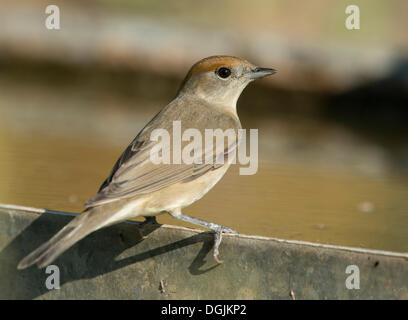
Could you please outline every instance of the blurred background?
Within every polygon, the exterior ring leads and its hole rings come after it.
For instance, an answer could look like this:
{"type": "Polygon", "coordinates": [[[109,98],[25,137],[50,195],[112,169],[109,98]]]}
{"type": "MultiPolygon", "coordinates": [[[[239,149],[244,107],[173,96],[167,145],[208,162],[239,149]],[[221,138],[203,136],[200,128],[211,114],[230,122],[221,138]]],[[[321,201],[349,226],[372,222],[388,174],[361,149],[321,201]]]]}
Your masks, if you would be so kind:
{"type": "MultiPolygon", "coordinates": [[[[157,1],[152,0],[0,1],[0,202],[73,212],[82,212],[84,202],[95,194],[121,153],[148,120],[173,98],[183,77],[193,63],[209,55],[224,54],[239,56],[257,65],[278,69],[276,76],[250,84],[237,103],[243,128],[259,128],[259,169],[256,175],[240,176],[236,164],[206,197],[184,210],[187,214],[231,227],[241,233],[396,251],[408,251],[408,58],[408,2],[403,0],[378,1],[272,0],[234,1],[157,1]],[[361,30],[347,30],[345,8],[351,4],[360,6],[361,30]],[[51,3],[60,8],[61,30],[47,30],[45,9],[51,3]]],[[[188,225],[164,215],[157,218],[160,223],[188,225]]]]}

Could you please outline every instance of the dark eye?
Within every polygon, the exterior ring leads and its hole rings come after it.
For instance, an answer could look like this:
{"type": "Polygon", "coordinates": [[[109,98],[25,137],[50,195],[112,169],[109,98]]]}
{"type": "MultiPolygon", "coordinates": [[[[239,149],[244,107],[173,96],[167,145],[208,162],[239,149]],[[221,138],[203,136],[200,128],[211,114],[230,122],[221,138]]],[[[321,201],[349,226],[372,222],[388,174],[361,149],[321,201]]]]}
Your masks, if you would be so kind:
{"type": "Polygon", "coordinates": [[[218,69],[216,73],[222,78],[224,78],[224,79],[230,76],[231,74],[231,70],[225,67],[222,67],[218,69]]]}

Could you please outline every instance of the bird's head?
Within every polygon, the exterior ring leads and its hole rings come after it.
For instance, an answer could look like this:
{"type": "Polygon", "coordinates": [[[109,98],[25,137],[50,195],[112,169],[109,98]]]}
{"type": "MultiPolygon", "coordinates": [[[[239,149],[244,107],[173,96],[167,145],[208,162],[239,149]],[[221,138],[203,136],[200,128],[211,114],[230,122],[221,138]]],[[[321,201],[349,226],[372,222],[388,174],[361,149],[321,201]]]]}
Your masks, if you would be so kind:
{"type": "Polygon", "coordinates": [[[237,100],[245,87],[252,81],[273,74],[277,71],[269,68],[260,68],[243,59],[231,56],[211,56],[200,61],[192,66],[182,83],[177,95],[179,96],[187,94],[195,95],[213,104],[220,104],[226,106],[235,108],[237,100]]]}

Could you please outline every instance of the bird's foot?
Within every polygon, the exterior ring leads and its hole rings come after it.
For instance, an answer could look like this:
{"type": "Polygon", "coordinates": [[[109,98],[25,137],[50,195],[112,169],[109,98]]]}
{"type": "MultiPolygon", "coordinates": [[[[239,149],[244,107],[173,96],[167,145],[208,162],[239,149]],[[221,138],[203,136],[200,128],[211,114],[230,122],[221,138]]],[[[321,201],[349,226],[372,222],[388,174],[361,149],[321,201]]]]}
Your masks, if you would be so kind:
{"type": "Polygon", "coordinates": [[[235,234],[239,233],[237,231],[232,229],[228,227],[223,226],[219,226],[213,231],[227,233],[235,234]]]}
{"type": "Polygon", "coordinates": [[[148,236],[143,234],[144,228],[147,226],[155,225],[159,225],[159,223],[157,221],[155,216],[150,216],[152,217],[145,217],[145,221],[140,224],[138,230],[140,236],[143,240],[148,238],[148,236]]]}
{"type": "Polygon", "coordinates": [[[206,221],[183,214],[179,208],[178,210],[168,211],[173,217],[183,221],[195,224],[213,230],[215,233],[214,248],[213,246],[214,252],[213,256],[216,262],[220,264],[222,261],[218,259],[219,251],[219,247],[221,243],[222,239],[222,233],[236,233],[238,232],[228,227],[223,226],[210,222],[206,221]]]}
{"type": "Polygon", "coordinates": [[[223,233],[230,233],[237,234],[237,231],[234,230],[228,227],[221,226],[215,230],[215,235],[213,252],[213,256],[215,261],[219,264],[223,263],[223,261],[218,258],[219,252],[219,247],[221,243],[223,233]]]}

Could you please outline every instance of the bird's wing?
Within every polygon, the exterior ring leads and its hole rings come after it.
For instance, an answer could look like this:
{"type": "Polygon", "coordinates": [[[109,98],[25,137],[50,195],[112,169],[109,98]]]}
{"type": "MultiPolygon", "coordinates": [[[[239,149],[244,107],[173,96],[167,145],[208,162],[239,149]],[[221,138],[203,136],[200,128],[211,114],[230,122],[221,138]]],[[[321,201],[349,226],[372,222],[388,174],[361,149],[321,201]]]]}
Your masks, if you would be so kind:
{"type": "MultiPolygon", "coordinates": [[[[195,101],[193,106],[184,106],[185,103],[168,106],[152,119],[148,124],[137,136],[127,148],[116,163],[110,175],[105,181],[96,195],[86,202],[84,206],[91,207],[126,198],[135,197],[162,189],[170,185],[194,180],[211,170],[224,166],[215,159],[224,159],[226,164],[229,153],[235,154],[235,150],[238,143],[238,135],[237,130],[240,126],[239,120],[229,115],[199,107],[195,101]],[[166,129],[170,135],[170,155],[173,147],[172,140],[173,120],[180,120],[182,130],[189,128],[197,128],[204,133],[203,128],[210,129],[220,129],[225,130],[230,128],[235,130],[236,138],[233,142],[227,143],[225,148],[217,148],[215,142],[212,148],[203,148],[202,154],[197,154],[192,164],[179,163],[181,164],[155,164],[151,161],[151,157],[154,153],[153,147],[159,142],[150,140],[150,135],[154,129],[166,129]],[[213,163],[205,162],[209,157],[213,157],[213,163]],[[202,163],[197,163],[196,158],[200,158],[202,163]],[[189,107],[189,113],[184,109],[189,107]]],[[[190,142],[182,142],[182,148],[190,142]]]]}

